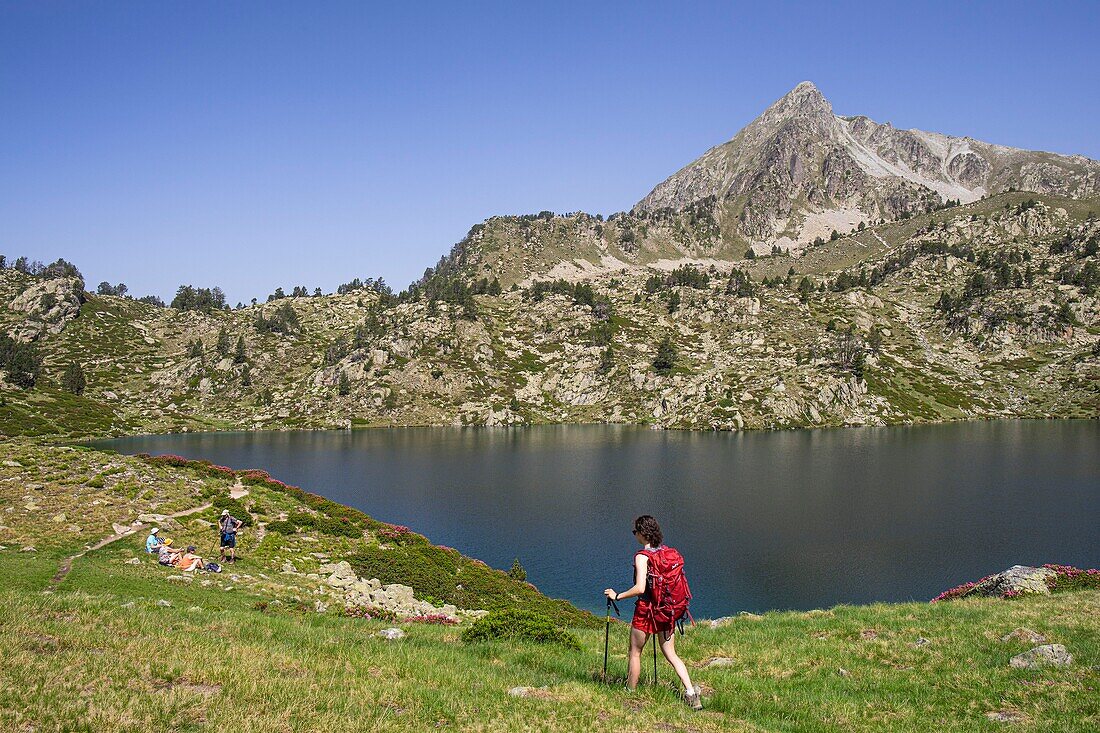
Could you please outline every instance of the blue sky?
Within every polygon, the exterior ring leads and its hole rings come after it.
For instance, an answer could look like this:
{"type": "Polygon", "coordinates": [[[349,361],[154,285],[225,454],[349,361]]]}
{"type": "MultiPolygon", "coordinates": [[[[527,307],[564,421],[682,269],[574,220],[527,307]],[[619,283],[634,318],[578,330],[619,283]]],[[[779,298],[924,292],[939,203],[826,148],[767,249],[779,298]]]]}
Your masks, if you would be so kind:
{"type": "Polygon", "coordinates": [[[63,256],[80,266],[91,288],[101,280],[127,283],[133,293],[171,296],[178,284],[220,285],[233,303],[299,284],[328,291],[355,276],[381,276],[400,289],[485,217],[543,210],[607,213],[627,209],[660,181],[708,148],[724,141],[802,79],[814,80],[838,112],[1015,146],[1100,157],[1100,3],[768,3],[515,3],[66,2],[0,2],[0,252],[49,261],[63,256]]]}

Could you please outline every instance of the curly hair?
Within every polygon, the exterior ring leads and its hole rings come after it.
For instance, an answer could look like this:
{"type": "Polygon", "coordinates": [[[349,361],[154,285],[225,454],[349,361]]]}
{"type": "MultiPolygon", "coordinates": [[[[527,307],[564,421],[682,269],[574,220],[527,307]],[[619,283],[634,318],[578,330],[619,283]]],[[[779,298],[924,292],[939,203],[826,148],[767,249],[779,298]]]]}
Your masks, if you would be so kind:
{"type": "Polygon", "coordinates": [[[650,515],[643,515],[636,518],[634,522],[634,532],[641,534],[652,547],[658,547],[661,543],[663,539],[663,534],[657,521],[650,515]]]}

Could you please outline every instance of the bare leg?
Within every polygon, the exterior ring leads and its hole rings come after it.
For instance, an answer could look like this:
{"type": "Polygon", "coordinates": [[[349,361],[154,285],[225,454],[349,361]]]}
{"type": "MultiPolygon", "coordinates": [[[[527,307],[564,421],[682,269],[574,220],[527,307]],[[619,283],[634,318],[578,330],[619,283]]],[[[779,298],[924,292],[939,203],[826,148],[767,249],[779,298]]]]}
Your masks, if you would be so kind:
{"type": "Polygon", "coordinates": [[[638,629],[631,627],[630,638],[630,645],[628,659],[628,671],[627,688],[632,691],[636,688],[640,677],[641,665],[641,653],[650,635],[648,635],[638,629]]]}
{"type": "Polygon", "coordinates": [[[674,647],[675,631],[666,634],[662,632],[657,635],[660,640],[660,647],[664,656],[673,667],[685,689],[689,693],[693,691],[693,687],[686,667],[677,654],[674,647]]]}

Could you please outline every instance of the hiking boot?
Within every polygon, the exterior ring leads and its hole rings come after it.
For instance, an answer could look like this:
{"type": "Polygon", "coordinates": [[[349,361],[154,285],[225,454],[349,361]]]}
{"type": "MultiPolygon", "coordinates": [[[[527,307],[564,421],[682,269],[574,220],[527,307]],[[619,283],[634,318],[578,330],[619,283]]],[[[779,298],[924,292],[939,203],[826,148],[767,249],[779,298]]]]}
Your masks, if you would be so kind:
{"type": "Polygon", "coordinates": [[[693,710],[698,711],[702,710],[703,706],[701,698],[701,693],[700,689],[697,685],[689,692],[685,691],[684,696],[685,701],[693,710]]]}

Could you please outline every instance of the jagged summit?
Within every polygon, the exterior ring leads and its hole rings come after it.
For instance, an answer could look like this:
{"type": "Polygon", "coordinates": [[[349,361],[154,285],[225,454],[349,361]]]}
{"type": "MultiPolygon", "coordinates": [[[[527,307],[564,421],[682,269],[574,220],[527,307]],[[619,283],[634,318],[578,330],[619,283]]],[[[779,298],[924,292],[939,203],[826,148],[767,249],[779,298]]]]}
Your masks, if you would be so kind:
{"type": "Polygon", "coordinates": [[[653,189],[634,209],[639,212],[706,208],[719,223],[724,240],[798,247],[835,229],[846,230],[862,221],[890,219],[922,211],[952,198],[966,202],[1010,188],[1079,197],[1100,193],[1100,163],[1087,158],[1028,151],[918,130],[902,130],[861,115],[838,117],[821,91],[810,81],[802,81],[727,142],[712,149],[653,189]]]}
{"type": "Polygon", "coordinates": [[[766,116],[770,111],[776,115],[784,115],[803,114],[807,115],[820,114],[832,115],[832,106],[816,86],[810,81],[802,81],[789,92],[770,106],[765,114],[766,116]]]}

